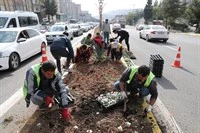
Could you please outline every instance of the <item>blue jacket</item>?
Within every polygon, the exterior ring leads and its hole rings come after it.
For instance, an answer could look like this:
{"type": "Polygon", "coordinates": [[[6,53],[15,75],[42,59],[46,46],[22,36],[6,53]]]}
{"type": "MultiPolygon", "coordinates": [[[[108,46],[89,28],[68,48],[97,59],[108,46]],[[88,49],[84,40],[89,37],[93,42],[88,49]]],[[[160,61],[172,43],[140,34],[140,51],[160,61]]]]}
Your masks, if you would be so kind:
{"type": "Polygon", "coordinates": [[[74,52],[72,46],[72,45],[69,39],[64,37],[59,37],[61,38],[56,37],[56,39],[55,37],[50,47],[50,50],[51,52],[54,51],[66,50],[66,48],[67,48],[71,57],[74,57],[74,52]]]}

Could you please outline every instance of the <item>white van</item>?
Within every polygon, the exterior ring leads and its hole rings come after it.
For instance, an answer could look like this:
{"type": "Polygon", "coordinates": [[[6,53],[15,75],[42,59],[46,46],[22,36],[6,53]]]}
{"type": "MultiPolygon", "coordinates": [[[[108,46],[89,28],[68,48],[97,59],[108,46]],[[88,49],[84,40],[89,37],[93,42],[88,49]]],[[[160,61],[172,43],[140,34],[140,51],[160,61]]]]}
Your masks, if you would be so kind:
{"type": "Polygon", "coordinates": [[[28,27],[36,29],[39,31],[40,30],[40,26],[38,16],[37,14],[33,12],[17,11],[0,11],[0,30],[1,28],[5,28],[22,27],[28,27]]]}

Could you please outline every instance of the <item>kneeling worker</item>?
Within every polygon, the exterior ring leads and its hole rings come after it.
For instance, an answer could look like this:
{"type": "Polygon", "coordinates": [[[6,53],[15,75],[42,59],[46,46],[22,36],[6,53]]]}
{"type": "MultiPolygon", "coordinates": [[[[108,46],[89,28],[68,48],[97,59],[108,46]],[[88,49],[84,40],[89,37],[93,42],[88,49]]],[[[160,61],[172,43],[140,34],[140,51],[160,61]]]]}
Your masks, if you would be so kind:
{"type": "Polygon", "coordinates": [[[90,58],[91,54],[90,47],[86,45],[81,45],[83,46],[78,47],[76,51],[76,58],[75,56],[76,63],[84,62],[89,63],[90,58]]]}
{"type": "Polygon", "coordinates": [[[33,104],[38,105],[40,110],[45,110],[49,108],[55,103],[53,99],[57,99],[57,103],[61,109],[61,113],[63,121],[65,121],[71,117],[70,113],[67,107],[68,107],[69,102],[68,98],[69,94],[70,96],[69,89],[64,83],[59,72],[56,72],[56,65],[53,61],[49,60],[49,61],[44,62],[41,64],[37,64],[31,67],[26,73],[26,75],[23,90],[26,103],[26,106],[29,107],[30,103],[31,100],[33,104]]]}
{"type": "Polygon", "coordinates": [[[150,100],[148,103],[148,105],[145,109],[145,112],[150,112],[152,109],[152,107],[156,101],[156,100],[158,96],[157,88],[157,84],[154,77],[156,77],[155,76],[146,65],[145,65],[138,66],[132,66],[131,68],[127,68],[123,73],[119,81],[115,82],[114,86],[116,90],[121,91],[121,94],[124,99],[127,99],[127,91],[131,93],[131,95],[133,94],[137,94],[139,91],[139,96],[143,97],[144,96],[151,95],[150,100]]]}
{"type": "Polygon", "coordinates": [[[110,45],[108,46],[107,55],[108,57],[111,51],[111,58],[113,62],[115,59],[118,64],[122,56],[122,50],[123,50],[122,46],[117,40],[111,39],[110,40],[110,45]]]}

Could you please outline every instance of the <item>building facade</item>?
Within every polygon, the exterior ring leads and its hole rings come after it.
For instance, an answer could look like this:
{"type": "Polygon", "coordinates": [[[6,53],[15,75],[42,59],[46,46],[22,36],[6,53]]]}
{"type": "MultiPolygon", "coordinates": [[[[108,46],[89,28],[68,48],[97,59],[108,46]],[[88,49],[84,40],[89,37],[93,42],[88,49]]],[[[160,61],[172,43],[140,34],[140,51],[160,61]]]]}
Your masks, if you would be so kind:
{"type": "MultiPolygon", "coordinates": [[[[81,5],[75,3],[71,1],[73,0],[55,0],[55,1],[57,5],[57,15],[53,17],[53,21],[55,22],[64,21],[62,22],[68,21],[71,19],[76,19],[84,21],[90,21],[93,19],[91,15],[86,11],[81,11],[81,5]]],[[[43,0],[0,0],[0,11],[14,11],[18,10],[27,11],[32,11],[38,14],[39,17],[41,22],[47,19],[43,19],[46,18],[44,11],[44,9],[42,9],[43,0]]]]}

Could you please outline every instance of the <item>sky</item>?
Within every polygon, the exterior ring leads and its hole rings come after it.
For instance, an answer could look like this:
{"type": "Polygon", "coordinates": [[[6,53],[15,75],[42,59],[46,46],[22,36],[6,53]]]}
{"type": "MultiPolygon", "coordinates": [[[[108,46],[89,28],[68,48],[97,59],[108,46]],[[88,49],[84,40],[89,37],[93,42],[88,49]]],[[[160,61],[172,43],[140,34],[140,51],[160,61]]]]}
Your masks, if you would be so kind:
{"type": "MultiPolygon", "coordinates": [[[[103,13],[104,13],[115,10],[122,9],[131,9],[140,8],[144,8],[146,3],[147,3],[147,0],[104,0],[103,3],[104,7],[103,5],[103,13]]],[[[77,4],[81,4],[81,10],[84,11],[89,11],[90,14],[92,14],[92,16],[97,16],[99,14],[98,11],[98,0],[72,0],[73,2],[77,4]]],[[[154,2],[156,0],[152,0],[154,4],[154,2]]],[[[157,0],[159,1],[161,0],[157,0]]]]}

